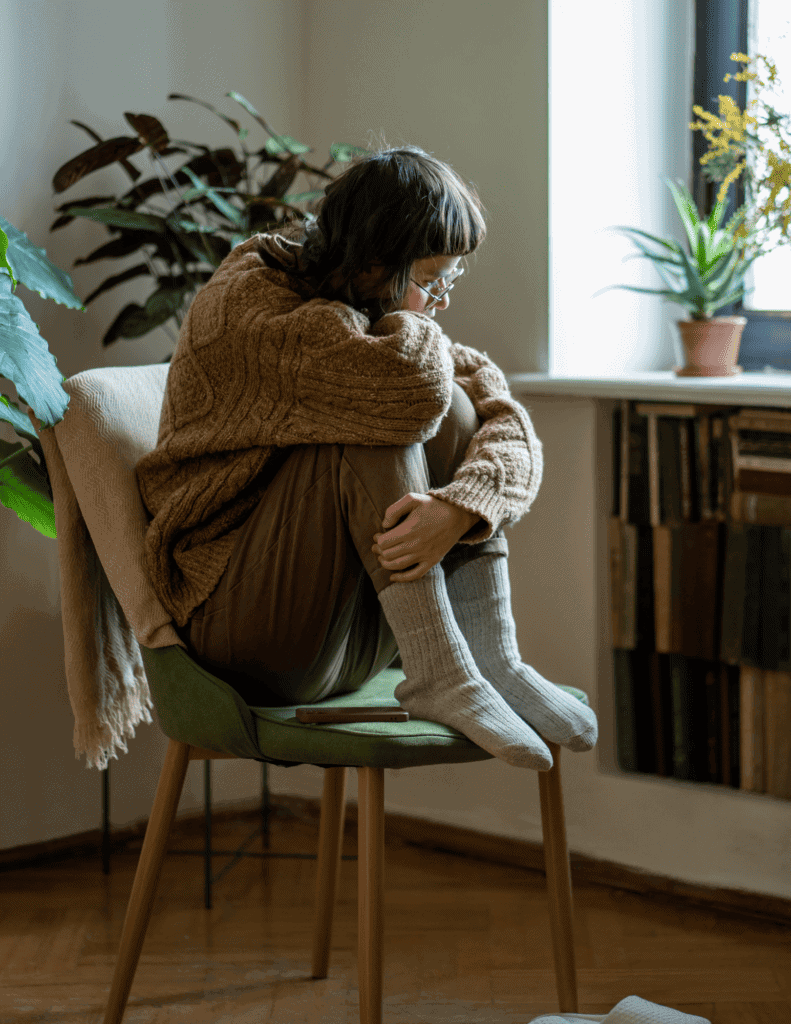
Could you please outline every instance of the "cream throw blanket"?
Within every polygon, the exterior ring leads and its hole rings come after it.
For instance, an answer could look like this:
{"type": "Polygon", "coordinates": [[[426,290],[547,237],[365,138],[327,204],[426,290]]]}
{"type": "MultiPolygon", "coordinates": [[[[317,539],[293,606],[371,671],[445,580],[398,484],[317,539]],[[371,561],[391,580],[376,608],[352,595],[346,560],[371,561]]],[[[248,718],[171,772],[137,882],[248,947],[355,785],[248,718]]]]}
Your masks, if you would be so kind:
{"type": "Polygon", "coordinates": [[[74,718],[75,757],[86,754],[87,767],[106,768],[109,759],[127,751],[126,738],[134,736],[138,722],[152,722],[150,694],[139,647],[185,646],[148,581],[143,568],[144,541],[149,519],[137,487],[135,465],[141,456],[155,448],[169,363],[133,367],[89,369],[62,383],[71,400],[61,423],[45,430],[30,408],[28,414],[44,449],[53,495],[58,548],[66,679],[74,718]]]}

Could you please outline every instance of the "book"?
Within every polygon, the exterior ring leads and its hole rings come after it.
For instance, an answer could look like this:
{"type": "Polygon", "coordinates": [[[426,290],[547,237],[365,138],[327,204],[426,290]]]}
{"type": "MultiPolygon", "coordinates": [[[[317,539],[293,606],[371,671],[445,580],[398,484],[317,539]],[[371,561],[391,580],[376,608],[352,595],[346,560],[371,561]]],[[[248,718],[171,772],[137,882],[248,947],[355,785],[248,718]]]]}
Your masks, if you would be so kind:
{"type": "Polygon", "coordinates": [[[669,659],[671,705],[672,713],[672,777],[690,781],[694,776],[693,747],[695,716],[693,685],[689,662],[682,656],[670,654],[669,659]]]}
{"type": "Polygon", "coordinates": [[[780,569],[781,577],[777,600],[780,606],[777,618],[778,640],[778,659],[776,667],[778,671],[791,673],[791,528],[778,527],[780,558],[780,569]]]}
{"type": "Polygon", "coordinates": [[[613,670],[615,694],[615,711],[616,751],[618,767],[624,772],[633,772],[637,770],[637,735],[635,725],[634,690],[634,680],[631,651],[613,649],[613,670]]]}
{"type": "Polygon", "coordinates": [[[728,730],[729,770],[729,780],[728,784],[735,788],[739,788],[740,783],[741,757],[740,738],[741,730],[740,679],[741,671],[740,666],[726,667],[726,676],[725,681],[728,697],[728,716],[727,720],[728,730]]]}
{"type": "Polygon", "coordinates": [[[764,792],[775,797],[791,799],[791,672],[765,670],[764,678],[764,792]]]}
{"type": "Polygon", "coordinates": [[[679,549],[679,586],[681,590],[681,605],[673,637],[673,651],[686,656],[712,661],[718,658],[719,639],[718,634],[721,611],[720,563],[724,525],[712,520],[707,522],[690,523],[680,528],[678,543],[679,549]]]}
{"type": "Polygon", "coordinates": [[[791,496],[766,493],[734,491],[731,496],[730,503],[730,514],[733,520],[744,522],[780,526],[791,526],[791,496]]]}
{"type": "Polygon", "coordinates": [[[711,474],[710,470],[711,458],[710,435],[710,416],[703,413],[693,421],[695,436],[695,448],[697,456],[698,476],[697,481],[699,518],[704,521],[708,521],[714,517],[711,496],[711,474]]]}
{"type": "Polygon", "coordinates": [[[628,521],[637,525],[646,525],[650,523],[650,488],[648,458],[648,422],[643,416],[631,416],[629,426],[629,468],[628,521]]]}
{"type": "Polygon", "coordinates": [[[760,620],[760,668],[777,670],[780,657],[780,645],[782,638],[780,621],[783,616],[786,603],[782,598],[782,582],[783,574],[780,529],[776,527],[765,526],[761,528],[762,538],[762,569],[760,579],[761,597],[760,620]]]}
{"type": "Polygon", "coordinates": [[[653,651],[648,653],[651,700],[651,716],[654,733],[653,747],[656,765],[656,774],[663,777],[672,776],[672,710],[668,657],[653,651]]]}
{"type": "Polygon", "coordinates": [[[684,521],[682,490],[682,469],[678,420],[662,417],[658,422],[660,506],[661,523],[668,525],[676,525],[684,521]]]}
{"type": "Polygon", "coordinates": [[[763,568],[763,534],[762,527],[754,526],[746,526],[746,562],[743,598],[744,609],[742,614],[741,651],[739,661],[743,666],[762,667],[762,633],[761,626],[762,606],[764,599],[762,582],[763,568]]]}
{"type": "Polygon", "coordinates": [[[638,525],[637,530],[637,541],[636,588],[635,631],[636,649],[656,651],[655,628],[654,587],[653,579],[654,575],[653,532],[650,525],[638,525]]]}
{"type": "Polygon", "coordinates": [[[706,719],[706,736],[705,781],[719,783],[723,781],[722,762],[722,746],[721,742],[722,730],[720,715],[721,715],[720,686],[718,666],[715,662],[709,662],[704,668],[706,719]]]}
{"type": "Polygon", "coordinates": [[[615,495],[614,512],[608,523],[608,531],[610,572],[611,642],[613,647],[625,650],[632,649],[636,646],[637,564],[637,526],[627,521],[629,507],[630,421],[630,403],[623,400],[614,417],[617,427],[614,431],[619,437],[620,442],[613,454],[614,461],[619,467],[619,486],[615,495]]]}
{"type": "Polygon", "coordinates": [[[762,670],[747,666],[742,666],[740,672],[740,726],[739,731],[740,773],[739,788],[760,793],[765,792],[764,774],[764,683],[762,670]]]}

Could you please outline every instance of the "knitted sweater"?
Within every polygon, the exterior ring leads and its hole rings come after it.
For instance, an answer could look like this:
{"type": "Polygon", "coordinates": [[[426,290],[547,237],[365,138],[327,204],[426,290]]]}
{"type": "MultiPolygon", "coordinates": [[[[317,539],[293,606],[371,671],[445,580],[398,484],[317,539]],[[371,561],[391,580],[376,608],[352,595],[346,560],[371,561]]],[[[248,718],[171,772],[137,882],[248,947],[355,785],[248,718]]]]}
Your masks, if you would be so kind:
{"type": "Polygon", "coordinates": [[[136,463],[136,475],[141,496],[151,518],[145,540],[145,571],[157,595],[178,626],[186,625],[193,611],[212,593],[226,569],[238,532],[260,500],[290,446],[309,444],[412,445],[435,437],[451,402],[454,379],[466,391],[482,423],[451,483],[427,493],[482,517],[460,542],[472,545],[520,519],[536,497],[542,474],[542,448],[526,410],[511,397],[505,377],[484,353],[451,342],[431,316],[410,311],[391,312],[372,323],[362,310],[318,296],[315,288],[297,274],[300,244],[277,234],[258,235],[235,247],[195,297],[184,320],[170,365],[155,448],[136,463]]]}

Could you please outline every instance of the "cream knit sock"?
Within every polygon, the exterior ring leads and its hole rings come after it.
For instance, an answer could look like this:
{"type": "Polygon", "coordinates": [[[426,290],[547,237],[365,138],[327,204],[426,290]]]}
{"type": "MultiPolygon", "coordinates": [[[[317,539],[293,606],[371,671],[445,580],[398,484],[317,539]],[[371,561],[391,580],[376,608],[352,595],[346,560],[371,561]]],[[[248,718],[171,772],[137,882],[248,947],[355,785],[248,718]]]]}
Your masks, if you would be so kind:
{"type": "Polygon", "coordinates": [[[598,733],[597,719],[593,710],[540,675],[534,668],[522,662],[516,639],[516,629],[511,610],[511,594],[506,557],[498,554],[482,556],[464,564],[447,579],[447,589],[454,615],[479,670],[516,713],[538,731],[542,737],[576,752],[587,751],[596,744],[598,733]]]}
{"type": "Polygon", "coordinates": [[[402,707],[414,717],[447,725],[461,732],[486,751],[513,766],[547,771],[553,764],[549,748],[530,726],[523,722],[480,674],[453,616],[445,585],[444,570],[437,564],[418,580],[392,583],[377,595],[398,645],[406,678],[395,688],[395,695],[402,707]]]}

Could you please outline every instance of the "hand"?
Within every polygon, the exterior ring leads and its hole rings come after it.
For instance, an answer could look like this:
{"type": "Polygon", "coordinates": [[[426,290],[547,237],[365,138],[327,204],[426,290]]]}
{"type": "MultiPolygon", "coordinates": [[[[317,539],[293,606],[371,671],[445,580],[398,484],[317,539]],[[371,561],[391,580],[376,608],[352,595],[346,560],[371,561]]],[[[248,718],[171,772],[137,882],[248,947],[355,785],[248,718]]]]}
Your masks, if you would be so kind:
{"type": "Polygon", "coordinates": [[[383,522],[384,533],[375,533],[372,550],[379,556],[380,564],[385,568],[397,570],[390,578],[390,582],[407,582],[421,578],[433,566],[441,562],[447,552],[479,521],[480,517],[432,496],[420,493],[409,493],[387,508],[383,522]],[[398,522],[406,513],[406,518],[398,522]]]}

